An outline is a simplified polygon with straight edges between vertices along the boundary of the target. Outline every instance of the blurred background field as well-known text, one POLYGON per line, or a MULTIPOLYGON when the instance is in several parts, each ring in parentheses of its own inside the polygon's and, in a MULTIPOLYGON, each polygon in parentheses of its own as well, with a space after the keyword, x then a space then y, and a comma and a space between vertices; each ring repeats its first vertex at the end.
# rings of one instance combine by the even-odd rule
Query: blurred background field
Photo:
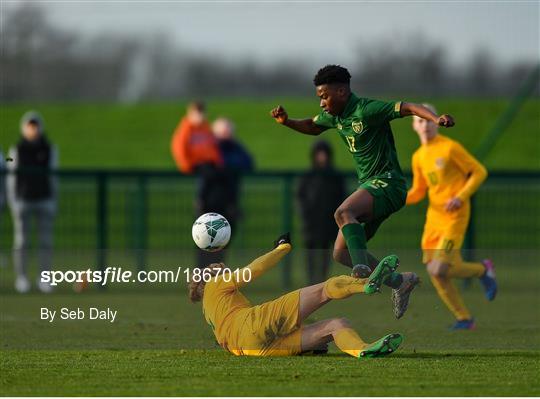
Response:
MULTIPOLYGON (((170 150, 171 135, 185 110, 186 101, 164 103, 120 104, 109 103, 101 104, 46 103, 4 104, 2 108, 0 147, 5 150, 16 141, 20 134, 19 119, 27 109, 36 108, 46 116, 46 127, 50 136, 61 150, 60 160, 62 168, 120 169, 175 169, 170 150)), ((241 99, 229 98, 216 98, 208 101, 208 113, 211 120, 221 116, 229 117, 236 125, 238 137, 255 156, 257 170, 280 170, 301 169, 309 167, 309 150, 314 139, 308 136, 297 134, 276 124, 269 115, 269 110, 279 104, 284 105, 292 117, 313 117, 320 111, 314 90, 310 87, 304 98, 286 97, 241 99)), ((540 100, 534 98, 526 101, 508 128, 484 161, 488 170, 540 170, 540 141, 538 137, 540 100)), ((479 98, 431 98, 402 95, 394 97, 384 96, 383 99, 428 102, 433 103, 440 112, 447 112, 455 116, 457 124, 455 128, 440 132, 461 142, 465 147, 474 152, 510 103, 510 98, 493 99, 479 98)), ((410 170, 410 159, 419 142, 416 133, 412 130, 410 118, 391 122, 402 168, 410 170)), ((335 132, 329 131, 319 137, 330 141, 335 146, 336 166, 343 170, 351 170, 350 155, 335 132)))

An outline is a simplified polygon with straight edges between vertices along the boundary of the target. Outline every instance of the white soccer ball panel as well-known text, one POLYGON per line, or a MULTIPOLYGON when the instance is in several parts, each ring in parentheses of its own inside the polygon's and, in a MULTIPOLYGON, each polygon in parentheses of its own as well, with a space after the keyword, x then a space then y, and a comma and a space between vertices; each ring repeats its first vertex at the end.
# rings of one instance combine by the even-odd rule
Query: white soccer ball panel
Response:
POLYGON ((200 216, 194 223, 192 229, 192 236, 194 241, 199 248, 211 252, 219 251, 227 245, 230 239, 231 231, 230 225, 226 218, 219 214, 215 213, 208 213, 200 216))
POLYGON ((195 243, 199 248, 203 249, 209 246, 210 246, 211 241, 210 243, 211 238, 208 234, 207 232, 206 225, 202 223, 197 224, 196 222, 193 226, 192 231, 192 237, 195 243))

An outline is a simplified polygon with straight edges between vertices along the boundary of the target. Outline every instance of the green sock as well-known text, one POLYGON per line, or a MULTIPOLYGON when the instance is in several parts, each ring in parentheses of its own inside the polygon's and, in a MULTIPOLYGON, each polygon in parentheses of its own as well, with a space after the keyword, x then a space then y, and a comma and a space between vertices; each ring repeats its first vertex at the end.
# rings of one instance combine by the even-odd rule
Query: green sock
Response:
POLYGON ((392 272, 392 273, 389 277, 388 275, 387 279, 382 283, 390 287, 395 289, 399 288, 399 287, 403 281, 403 278, 401 274, 396 272, 392 272))
POLYGON ((373 271, 379 263, 381 261, 375 257, 368 251, 367 252, 368 265, 373 271))
POLYGON ((348 249, 352 262, 353 266, 359 264, 368 265, 367 255, 366 238, 364 229, 362 225, 357 223, 349 223, 351 224, 344 225, 341 229, 343 235, 347 244, 348 249))

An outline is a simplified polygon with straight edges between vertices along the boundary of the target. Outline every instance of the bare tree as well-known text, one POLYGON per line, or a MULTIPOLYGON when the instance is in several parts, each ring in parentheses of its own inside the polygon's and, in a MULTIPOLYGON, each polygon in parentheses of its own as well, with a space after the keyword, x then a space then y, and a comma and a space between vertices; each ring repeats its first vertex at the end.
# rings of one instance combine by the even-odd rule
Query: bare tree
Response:
MULTIPOLYGON (((0 97, 1 101, 70 100, 101 100, 129 102, 186 97, 306 95, 312 89, 311 76, 319 66, 303 58, 274 64, 263 67, 249 60, 231 60, 211 54, 203 54, 175 48, 165 35, 157 35, 138 39, 103 34, 88 39, 72 32, 60 30, 49 22, 43 8, 37 3, 24 3, 3 15, 0 66, 2 73, 0 84, 0 97)), ((357 61, 352 67, 354 88, 363 94, 381 96, 421 96, 428 97, 448 95, 511 95, 535 66, 519 63, 507 67, 497 67, 493 56, 481 48, 471 57, 469 63, 460 67, 450 67, 448 55, 442 45, 420 34, 383 39, 376 43, 360 43, 354 51, 357 61)))

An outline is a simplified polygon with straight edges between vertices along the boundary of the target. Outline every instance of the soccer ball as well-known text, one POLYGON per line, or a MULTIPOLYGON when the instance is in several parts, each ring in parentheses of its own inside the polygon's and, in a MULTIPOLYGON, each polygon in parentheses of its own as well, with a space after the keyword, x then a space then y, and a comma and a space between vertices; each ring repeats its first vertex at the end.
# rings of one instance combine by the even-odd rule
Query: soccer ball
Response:
POLYGON ((225 217, 217 213, 207 213, 200 216, 194 223, 192 227, 192 236, 195 243, 200 249, 211 252, 215 252, 224 248, 230 240, 231 232, 230 224, 225 217))

